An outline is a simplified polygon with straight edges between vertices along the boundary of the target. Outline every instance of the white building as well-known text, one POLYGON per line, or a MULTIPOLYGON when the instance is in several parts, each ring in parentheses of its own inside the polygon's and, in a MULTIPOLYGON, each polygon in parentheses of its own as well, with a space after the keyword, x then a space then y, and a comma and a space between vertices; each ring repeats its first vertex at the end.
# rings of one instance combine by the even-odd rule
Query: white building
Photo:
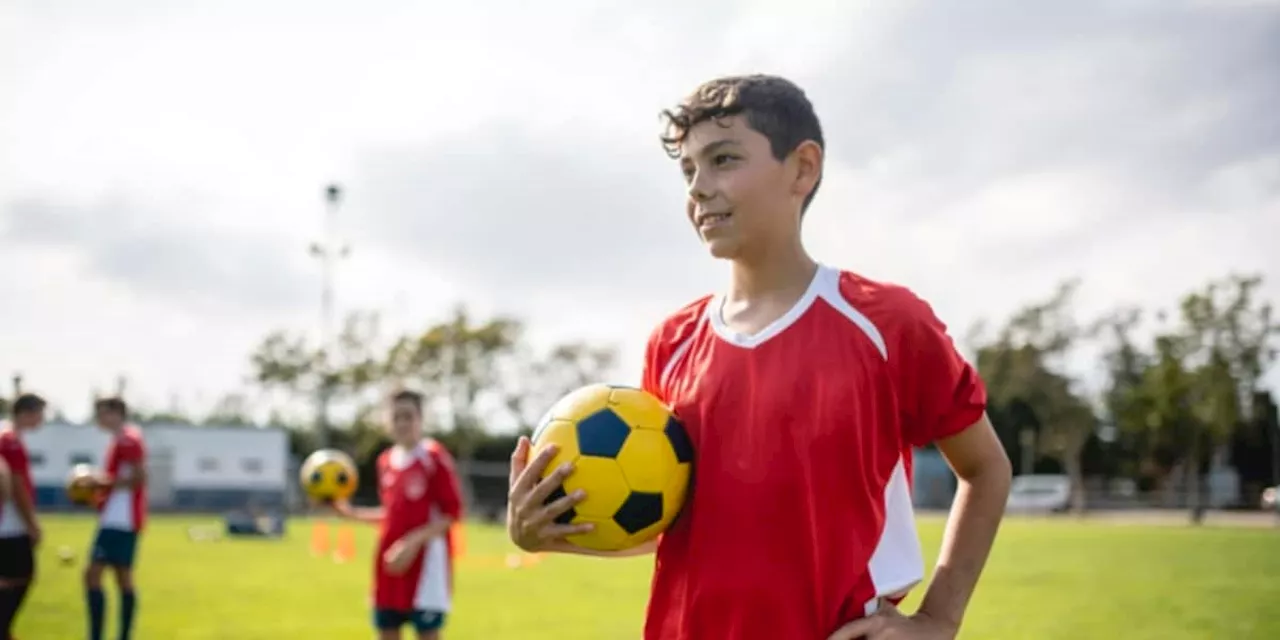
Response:
MULTIPOLYGON (((221 510, 253 506, 281 507, 286 505, 293 486, 287 431, 277 428, 194 426, 155 424, 141 427, 147 451, 148 495, 150 505, 158 509, 197 510, 221 510)), ((105 462, 108 435, 93 425, 47 424, 24 436, 31 460, 33 480, 37 488, 37 501, 44 506, 67 505, 63 487, 73 465, 84 463, 99 467, 105 462)))

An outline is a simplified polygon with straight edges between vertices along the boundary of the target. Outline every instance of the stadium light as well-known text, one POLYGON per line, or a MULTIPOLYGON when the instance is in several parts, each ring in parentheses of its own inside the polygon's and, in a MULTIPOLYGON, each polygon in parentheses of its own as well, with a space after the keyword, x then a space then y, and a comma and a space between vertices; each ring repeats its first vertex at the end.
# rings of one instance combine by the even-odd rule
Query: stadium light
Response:
POLYGON ((349 256, 349 247, 337 241, 335 234, 336 217, 342 201, 343 189, 338 183, 329 183, 324 190, 326 208, 322 240, 309 244, 309 254, 320 260, 322 281, 321 294, 321 333, 320 342, 321 362, 320 381, 317 391, 317 407, 316 426, 320 447, 327 447, 330 440, 328 410, 332 394, 330 359, 335 309, 334 296, 334 272, 337 261, 349 256))

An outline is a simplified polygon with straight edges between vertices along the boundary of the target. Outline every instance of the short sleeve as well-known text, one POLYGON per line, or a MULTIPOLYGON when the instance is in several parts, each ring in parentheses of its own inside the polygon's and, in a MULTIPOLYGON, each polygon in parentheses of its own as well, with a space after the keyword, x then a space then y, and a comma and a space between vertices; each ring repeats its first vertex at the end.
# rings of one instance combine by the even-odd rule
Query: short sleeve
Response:
POLYGON ((903 427, 907 441, 914 447, 921 447, 956 434, 978 421, 985 412, 987 400, 986 388, 977 371, 958 351, 944 323, 938 319, 930 306, 922 300, 914 299, 904 312, 905 317, 897 342, 896 365, 897 390, 903 427))
POLYGON ((118 461, 122 463, 139 464, 142 462, 145 456, 145 447, 143 443, 139 438, 124 438, 120 443, 117 453, 118 461))
POLYGON ((5 438, 0 440, 0 457, 3 457, 9 468, 12 478, 21 480, 26 483, 30 483, 30 462, 25 449, 16 441, 5 438))
POLYGON ((121 461, 120 456, 120 450, 121 446, 119 441, 113 441, 108 447, 104 461, 103 468, 108 475, 114 476, 117 472, 121 461))
POLYGON ((657 363, 657 354, 658 332, 654 331, 650 336, 647 342, 644 357, 642 372, 642 389, 647 392, 659 398, 663 398, 660 388, 661 367, 657 363))
POLYGON ((451 456, 442 449, 435 449, 432 454, 435 470, 430 484, 433 494, 433 502, 442 514, 456 521, 462 518, 462 503, 459 479, 451 456))

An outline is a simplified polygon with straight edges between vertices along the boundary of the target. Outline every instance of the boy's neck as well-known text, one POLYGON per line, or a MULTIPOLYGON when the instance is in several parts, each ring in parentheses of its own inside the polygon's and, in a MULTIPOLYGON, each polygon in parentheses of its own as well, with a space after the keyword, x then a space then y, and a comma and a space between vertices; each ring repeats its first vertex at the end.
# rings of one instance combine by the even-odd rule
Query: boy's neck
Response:
POLYGON ((424 437, 419 437, 414 439, 402 441, 396 441, 395 445, 407 450, 412 449, 419 445, 422 441, 424 437))
POLYGON ((726 295, 728 300, 748 300, 773 297, 778 295, 801 294, 809 287, 818 268, 818 264, 798 242, 793 244, 770 248, 751 256, 745 256, 734 259, 732 263, 730 288, 726 295))

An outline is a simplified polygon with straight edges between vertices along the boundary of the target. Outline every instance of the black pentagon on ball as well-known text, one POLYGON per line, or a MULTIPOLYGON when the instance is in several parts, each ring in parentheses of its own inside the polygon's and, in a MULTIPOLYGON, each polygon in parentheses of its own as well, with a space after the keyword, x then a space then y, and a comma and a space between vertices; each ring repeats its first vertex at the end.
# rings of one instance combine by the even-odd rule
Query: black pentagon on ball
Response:
POLYGON ((630 433, 630 426, 611 410, 606 408, 595 413, 577 422, 577 440, 579 452, 581 455, 608 458, 616 457, 630 433))
POLYGON ((663 496, 657 493, 632 492, 613 516, 613 520, 625 531, 630 535, 634 534, 661 521, 663 514, 663 496))
MULTIPOLYGON (((570 524, 577 514, 575 509, 570 507, 567 511, 557 516, 554 520, 555 523, 564 525, 570 524)), ((549 504, 567 496, 563 486, 559 486, 544 500, 544 504, 549 504)))
POLYGON ((679 463, 689 463, 693 461, 693 448, 686 431, 681 423, 673 417, 669 417, 666 425, 664 431, 671 445, 679 463))

